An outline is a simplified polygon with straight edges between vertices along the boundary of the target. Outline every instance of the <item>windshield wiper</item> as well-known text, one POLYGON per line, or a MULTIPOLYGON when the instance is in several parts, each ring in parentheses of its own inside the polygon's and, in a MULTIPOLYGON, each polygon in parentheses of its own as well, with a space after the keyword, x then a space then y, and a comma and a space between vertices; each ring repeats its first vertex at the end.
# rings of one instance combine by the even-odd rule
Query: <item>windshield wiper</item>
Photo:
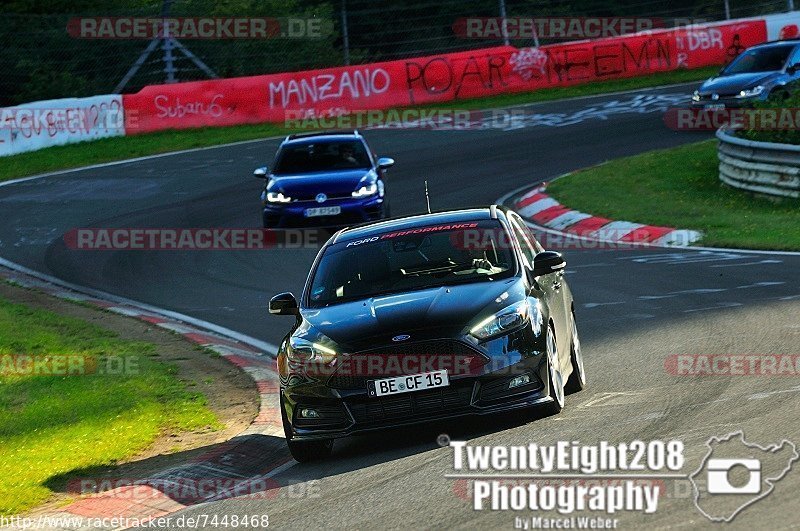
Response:
POLYGON ((412 276, 433 275, 443 273, 449 273, 460 265, 451 261, 444 265, 411 269, 401 268, 400 273, 404 276, 412 276))

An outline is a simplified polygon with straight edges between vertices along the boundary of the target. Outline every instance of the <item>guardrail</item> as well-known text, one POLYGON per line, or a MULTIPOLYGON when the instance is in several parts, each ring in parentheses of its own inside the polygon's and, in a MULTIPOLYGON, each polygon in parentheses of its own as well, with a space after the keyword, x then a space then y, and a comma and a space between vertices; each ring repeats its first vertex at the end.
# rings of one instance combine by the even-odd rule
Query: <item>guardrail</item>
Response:
POLYGON ((757 193, 783 197, 800 198, 800 146, 794 145, 746 140, 735 136, 730 130, 723 128, 715 133, 718 139, 719 177, 722 182, 730 186, 757 193))

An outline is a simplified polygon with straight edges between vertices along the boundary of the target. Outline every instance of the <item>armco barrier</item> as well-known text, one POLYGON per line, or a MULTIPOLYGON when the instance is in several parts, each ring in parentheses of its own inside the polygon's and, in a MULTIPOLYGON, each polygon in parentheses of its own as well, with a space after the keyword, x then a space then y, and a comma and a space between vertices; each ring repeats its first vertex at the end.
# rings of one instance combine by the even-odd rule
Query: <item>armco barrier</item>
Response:
POLYGON ((751 141, 737 137, 730 131, 723 128, 717 131, 716 135, 719 140, 718 152, 719 162, 719 177, 722 182, 731 186, 753 192, 777 196, 799 198, 800 194, 800 146, 766 142, 751 141))
POLYGON ((34 102, 13 107, 0 108, 0 156, 6 156, 53 146, 107 137, 125 135, 122 95, 105 95, 82 98, 69 98, 34 102))
POLYGON ((143 133, 157 130, 267 122, 284 122, 288 116, 333 116, 345 113, 442 102, 643 75, 658 72, 723 64, 744 49, 767 39, 766 19, 752 19, 589 41, 530 48, 500 47, 357 66, 146 87, 136 94, 124 96, 124 110, 134 116, 128 134, 143 133))

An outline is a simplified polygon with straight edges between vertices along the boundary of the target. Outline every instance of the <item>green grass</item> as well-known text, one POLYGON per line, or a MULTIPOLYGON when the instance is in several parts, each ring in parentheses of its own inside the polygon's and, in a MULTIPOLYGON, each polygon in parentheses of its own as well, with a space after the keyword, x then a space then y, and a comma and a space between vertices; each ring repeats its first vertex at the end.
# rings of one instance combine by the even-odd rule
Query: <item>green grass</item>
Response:
POLYGON ((555 181, 548 188, 548 193, 565 205, 577 210, 613 219, 702 231, 704 236, 700 244, 713 246, 781 250, 800 250, 800 201, 790 200, 778 202, 725 186, 719 181, 716 141, 712 140, 666 150, 659 150, 617 160, 580 171, 555 181))
MULTIPOLYGON (((50 148, 3 158, 0 167, 0 181, 52 171, 155 154, 286 134, 295 131, 286 128, 281 124, 259 124, 213 128, 167 131, 124 137, 119 137, 50 148)), ((699 80, 710 76, 719 70, 715 66, 692 70, 680 70, 639 77, 590 83, 572 86, 453 102, 447 105, 427 105, 423 108, 471 110, 511 106, 567 98, 591 95, 699 80)))
POLYGON ((112 465, 145 449, 161 434, 206 429, 219 429, 220 425, 201 394, 187 392, 175 374, 176 368, 154 360, 155 348, 152 344, 120 340, 114 333, 83 321, 13 303, 0 297, 0 362, 0 515, 10 515, 29 509, 46 500, 52 492, 46 486, 49 478, 68 476, 73 471, 104 465, 112 465), (65 355, 87 356, 81 374, 61 375, 32 375, 15 373, 7 363, 11 354, 40 356, 65 355), (112 359, 126 360, 127 374, 109 374, 109 369, 112 359))
POLYGON ((800 133, 795 122, 796 110, 800 104, 800 93, 794 93, 785 100, 779 99, 758 102, 752 106, 755 113, 761 113, 762 119, 772 115, 778 124, 784 124, 774 129, 767 122, 765 127, 759 127, 759 120, 755 119, 750 128, 745 128, 736 132, 737 136, 754 141, 769 142, 800 145, 800 133), (787 117, 792 120, 786 122, 787 117))

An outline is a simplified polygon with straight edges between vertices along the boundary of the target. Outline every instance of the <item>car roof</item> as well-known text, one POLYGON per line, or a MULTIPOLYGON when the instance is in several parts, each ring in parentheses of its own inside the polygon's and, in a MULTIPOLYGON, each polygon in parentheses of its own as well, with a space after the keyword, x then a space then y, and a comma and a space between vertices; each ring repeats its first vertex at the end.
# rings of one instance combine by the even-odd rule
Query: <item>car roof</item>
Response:
POLYGON ((346 242, 366 238, 384 233, 434 225, 460 223, 497 219, 500 215, 505 216, 506 207, 493 205, 489 207, 463 209, 421 214, 379 221, 344 229, 338 232, 332 239, 332 243, 346 242))
POLYGON ((754 45, 747 49, 781 47, 796 46, 800 43, 800 39, 796 38, 791 38, 793 39, 788 39, 772 41, 767 42, 754 45))
POLYGON ((323 143, 340 141, 345 140, 360 140, 363 138, 357 130, 351 131, 327 131, 308 133, 300 133, 288 135, 281 144, 296 144, 323 143))

